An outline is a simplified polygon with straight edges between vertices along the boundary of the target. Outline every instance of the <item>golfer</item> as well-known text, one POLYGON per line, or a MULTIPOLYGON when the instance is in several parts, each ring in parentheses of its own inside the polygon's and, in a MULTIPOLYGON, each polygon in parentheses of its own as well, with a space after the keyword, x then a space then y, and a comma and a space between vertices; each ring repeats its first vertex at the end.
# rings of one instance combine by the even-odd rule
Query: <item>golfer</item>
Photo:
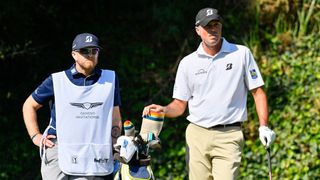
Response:
POLYGON ((204 8, 199 11, 195 19, 195 29, 202 41, 196 51, 183 58, 179 65, 176 76, 173 93, 173 101, 166 106, 162 106, 154 104, 145 107, 143 111, 143 115, 149 114, 151 109, 160 112, 164 112, 166 117, 178 117, 184 113, 188 104, 189 114, 187 118, 190 122, 186 130, 187 154, 187 160, 190 180, 232 180, 236 179, 238 175, 244 141, 242 129, 242 124, 247 118, 247 93, 250 91, 254 99, 259 120, 259 125, 260 139, 265 146, 269 147, 275 139, 275 133, 268 128, 268 112, 266 95, 263 89, 264 82, 262 78, 258 67, 249 49, 245 46, 231 43, 222 37, 222 20, 217 9, 209 8, 204 8))

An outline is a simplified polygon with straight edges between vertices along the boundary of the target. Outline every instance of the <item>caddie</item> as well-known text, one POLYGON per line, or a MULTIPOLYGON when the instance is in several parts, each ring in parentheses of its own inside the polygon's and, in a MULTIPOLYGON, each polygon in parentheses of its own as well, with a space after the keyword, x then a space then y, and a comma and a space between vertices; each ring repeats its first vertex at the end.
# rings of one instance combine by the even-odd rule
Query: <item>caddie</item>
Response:
POLYGON ((23 116, 26 127, 32 142, 39 147, 42 160, 41 167, 41 175, 44 180, 71 179, 112 179, 113 165, 113 156, 112 152, 113 144, 120 135, 122 126, 120 110, 120 96, 118 79, 115 72, 111 70, 97 69, 96 67, 101 49, 98 38, 94 35, 90 33, 81 33, 76 36, 72 44, 72 49, 71 54, 75 62, 70 69, 52 74, 44 80, 26 100, 23 106, 23 116), (38 124, 37 111, 47 103, 49 103, 51 117, 48 128, 41 134, 38 124))

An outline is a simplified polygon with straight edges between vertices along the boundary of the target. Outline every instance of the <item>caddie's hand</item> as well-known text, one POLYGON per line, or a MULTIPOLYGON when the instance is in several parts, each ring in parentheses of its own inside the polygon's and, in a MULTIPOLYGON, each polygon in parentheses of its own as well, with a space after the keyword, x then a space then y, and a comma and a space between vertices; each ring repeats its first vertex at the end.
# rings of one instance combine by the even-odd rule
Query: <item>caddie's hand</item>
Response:
POLYGON ((259 136, 260 140, 262 143, 266 148, 270 147, 270 145, 274 142, 275 138, 276 135, 274 131, 273 131, 269 128, 266 126, 260 126, 259 129, 259 136))
POLYGON ((38 134, 33 140, 32 138, 33 143, 38 146, 40 146, 40 144, 46 145, 45 146, 50 148, 54 146, 56 144, 49 139, 52 139, 57 137, 53 135, 49 135, 45 138, 42 138, 42 134, 38 134))
POLYGON ((156 112, 165 112, 165 107, 160 105, 155 104, 151 104, 151 105, 146 106, 143 111, 142 116, 142 117, 146 115, 150 115, 150 111, 151 109, 156 112))

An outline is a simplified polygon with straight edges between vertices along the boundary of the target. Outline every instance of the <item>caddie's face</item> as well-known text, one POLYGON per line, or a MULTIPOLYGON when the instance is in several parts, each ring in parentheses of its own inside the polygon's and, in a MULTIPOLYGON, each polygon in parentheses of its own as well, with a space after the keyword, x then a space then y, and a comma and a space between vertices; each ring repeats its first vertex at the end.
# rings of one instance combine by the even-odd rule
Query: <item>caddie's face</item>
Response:
POLYGON ((98 48, 83 48, 83 49, 72 51, 72 55, 76 63, 76 67, 79 72, 86 71, 84 72, 90 71, 94 69, 98 62, 98 57, 100 49, 98 48))
POLYGON ((197 26, 196 29, 197 34, 201 37, 202 41, 204 42, 206 46, 211 47, 218 46, 220 41, 221 41, 222 31, 222 25, 219 21, 213 20, 214 21, 210 21, 207 25, 203 27, 201 26, 197 26))

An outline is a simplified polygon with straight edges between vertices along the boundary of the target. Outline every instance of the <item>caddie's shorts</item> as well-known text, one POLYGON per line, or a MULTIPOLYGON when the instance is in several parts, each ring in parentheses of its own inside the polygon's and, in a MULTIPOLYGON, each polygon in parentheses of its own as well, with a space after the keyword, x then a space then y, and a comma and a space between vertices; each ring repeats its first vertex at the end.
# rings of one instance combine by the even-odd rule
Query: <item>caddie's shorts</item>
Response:
POLYGON ((58 144, 56 140, 57 139, 51 139, 55 144, 55 146, 51 148, 47 148, 46 151, 45 157, 43 157, 44 159, 41 164, 41 171, 42 179, 45 180, 112 180, 113 178, 111 173, 111 175, 103 176, 71 176, 64 173, 60 170, 58 163, 58 144))
POLYGON ((189 180, 235 180, 239 172, 240 163, 241 159, 241 155, 244 143, 244 138, 241 125, 229 126, 221 126, 214 128, 204 128, 196 125, 190 122, 186 130, 187 154, 187 160, 189 175, 189 180))

